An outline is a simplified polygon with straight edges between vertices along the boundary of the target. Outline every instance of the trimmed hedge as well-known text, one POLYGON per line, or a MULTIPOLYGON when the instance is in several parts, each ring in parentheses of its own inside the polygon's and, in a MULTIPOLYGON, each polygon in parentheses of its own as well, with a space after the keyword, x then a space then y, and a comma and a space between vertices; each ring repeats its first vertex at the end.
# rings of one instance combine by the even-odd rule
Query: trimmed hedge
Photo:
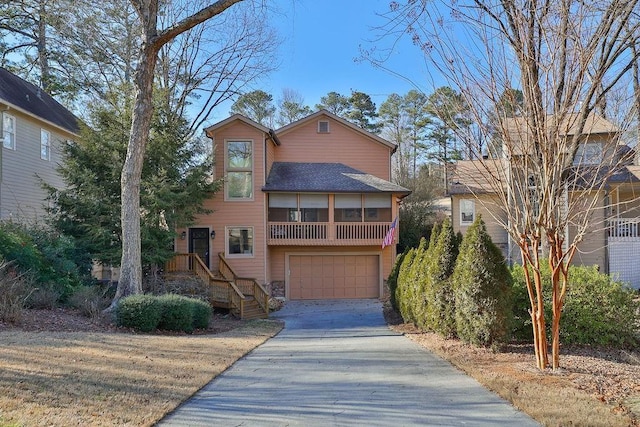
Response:
POLYGON ((201 300, 173 294, 167 294, 159 296, 148 295, 133 295, 121 299, 115 311, 116 321, 119 326, 129 327, 145 332, 150 332, 158 329, 191 333, 195 329, 207 329, 212 312, 210 305, 206 302, 201 300))
POLYGON ((133 295, 120 299, 115 311, 116 321, 119 326, 127 327, 139 330, 143 332, 151 332, 157 328, 161 317, 161 306, 158 298, 152 295, 140 294, 142 295, 133 295))

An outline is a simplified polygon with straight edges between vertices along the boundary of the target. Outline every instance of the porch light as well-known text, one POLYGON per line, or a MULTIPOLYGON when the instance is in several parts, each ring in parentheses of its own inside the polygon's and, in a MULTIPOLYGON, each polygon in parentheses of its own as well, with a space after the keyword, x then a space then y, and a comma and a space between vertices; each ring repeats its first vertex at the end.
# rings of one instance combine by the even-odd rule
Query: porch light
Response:
POLYGON ((180 235, 180 239, 183 240, 187 239, 186 238, 186 231, 182 231, 180 235))
POLYGON ((211 230, 210 234, 210 238, 213 239, 215 239, 216 234, 215 230, 211 230))

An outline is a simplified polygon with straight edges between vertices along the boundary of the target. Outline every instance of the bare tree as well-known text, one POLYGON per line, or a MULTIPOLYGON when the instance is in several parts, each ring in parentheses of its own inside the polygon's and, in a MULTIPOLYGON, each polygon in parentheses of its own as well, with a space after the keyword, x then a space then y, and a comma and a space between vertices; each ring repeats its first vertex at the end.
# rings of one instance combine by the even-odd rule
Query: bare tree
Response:
POLYGON ((637 56, 633 49, 638 28, 638 2, 633 0, 543 1, 508 0, 499 2, 479 0, 451 2, 423 1, 391 2, 387 34, 392 37, 407 32, 429 61, 465 99, 480 134, 487 140, 497 137, 502 147, 502 157, 491 161, 478 160, 465 163, 476 170, 468 174, 476 190, 482 185, 494 195, 486 207, 506 230, 519 249, 521 261, 526 268, 537 368, 544 369, 549 365, 548 346, 544 311, 540 248, 548 246, 548 261, 552 274, 551 367, 559 368, 560 320, 569 280, 569 266, 590 228, 602 226, 602 213, 607 204, 608 185, 613 185, 611 178, 628 159, 618 151, 617 129, 595 114, 605 100, 632 68, 637 56), (515 117, 499 113, 503 94, 512 88, 522 92, 521 113, 515 117), (608 138, 593 139, 591 135, 604 133, 608 138))

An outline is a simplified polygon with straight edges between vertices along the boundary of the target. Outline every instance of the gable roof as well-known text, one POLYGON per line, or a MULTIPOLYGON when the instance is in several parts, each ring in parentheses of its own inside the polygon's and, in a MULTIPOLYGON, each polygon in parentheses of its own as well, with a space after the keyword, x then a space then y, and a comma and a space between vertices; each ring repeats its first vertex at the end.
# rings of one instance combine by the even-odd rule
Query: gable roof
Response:
POLYGON ((11 107, 43 120, 72 133, 77 134, 79 130, 78 120, 75 115, 63 106, 52 97, 40 88, 24 80, 5 69, 0 66, 0 99, 11 107))
POLYGON ((358 170, 340 163, 309 163, 287 162, 275 162, 272 166, 266 185, 261 189, 266 192, 311 192, 334 193, 394 193, 408 195, 411 191, 405 188, 385 180, 358 170))
POLYGON ((209 131, 214 131, 223 127, 235 121, 240 121, 263 132, 268 134, 270 138, 277 146, 282 145, 272 129, 271 129, 263 125, 240 114, 236 113, 229 117, 208 127, 203 130, 208 137, 209 131))
POLYGON ((277 135, 282 135, 310 121, 317 119, 322 116, 332 119, 370 139, 391 149, 393 154, 397 148, 395 144, 377 135, 367 131, 343 118, 336 115, 324 109, 322 109, 312 114, 278 129, 275 131, 277 135))

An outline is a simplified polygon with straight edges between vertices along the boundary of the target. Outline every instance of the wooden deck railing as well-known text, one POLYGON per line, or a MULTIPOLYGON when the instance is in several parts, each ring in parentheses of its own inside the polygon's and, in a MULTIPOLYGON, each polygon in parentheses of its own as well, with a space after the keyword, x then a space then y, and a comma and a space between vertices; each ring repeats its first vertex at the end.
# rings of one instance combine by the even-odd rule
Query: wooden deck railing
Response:
POLYGON ((243 295, 252 295, 256 301, 268 316, 269 310, 269 294, 255 279, 249 278, 239 277, 228 263, 223 253, 219 253, 219 266, 218 268, 221 274, 225 279, 232 280, 243 295))
POLYGON ((390 227, 391 222, 336 222, 332 223, 326 222, 268 222, 268 243, 272 245, 328 245, 377 244, 383 240, 390 227))

